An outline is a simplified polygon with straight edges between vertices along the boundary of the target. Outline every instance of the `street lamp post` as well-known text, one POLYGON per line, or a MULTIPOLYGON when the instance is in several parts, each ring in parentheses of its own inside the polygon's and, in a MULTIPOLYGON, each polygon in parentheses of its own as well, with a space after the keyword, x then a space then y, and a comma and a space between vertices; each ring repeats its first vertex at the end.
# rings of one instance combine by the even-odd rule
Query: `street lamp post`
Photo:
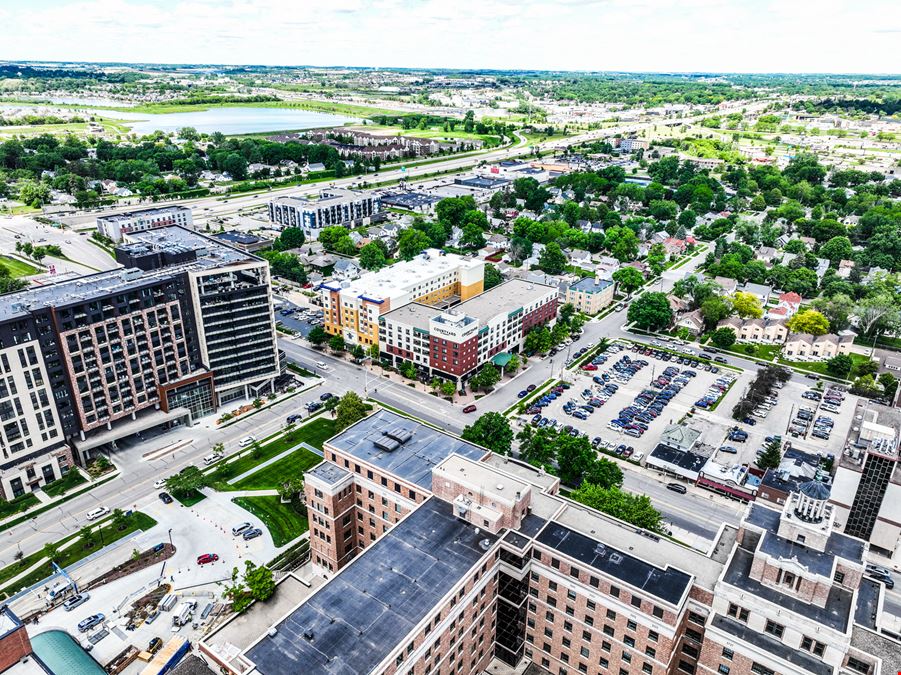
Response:
POLYGON ((172 540, 172 528, 169 528, 168 530, 168 534, 170 546, 171 547, 175 548, 174 547, 172 540))

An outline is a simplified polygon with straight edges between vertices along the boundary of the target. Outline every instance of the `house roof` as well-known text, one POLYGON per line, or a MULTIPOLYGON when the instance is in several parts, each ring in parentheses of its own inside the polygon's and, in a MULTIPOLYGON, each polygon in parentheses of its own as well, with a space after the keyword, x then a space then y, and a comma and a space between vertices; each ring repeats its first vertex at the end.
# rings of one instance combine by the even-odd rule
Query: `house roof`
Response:
POLYGON ((788 304, 799 305, 802 301, 802 297, 798 293, 794 292, 787 292, 779 295, 779 302, 788 304))

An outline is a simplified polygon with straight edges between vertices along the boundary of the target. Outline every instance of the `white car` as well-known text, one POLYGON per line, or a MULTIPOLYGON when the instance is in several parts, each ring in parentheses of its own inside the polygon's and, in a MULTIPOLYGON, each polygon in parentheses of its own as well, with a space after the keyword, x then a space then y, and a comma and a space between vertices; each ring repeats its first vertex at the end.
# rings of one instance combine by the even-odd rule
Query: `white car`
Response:
POLYGON ((86 517, 88 521, 92 521, 97 519, 109 513, 110 511, 106 506, 100 506, 86 513, 86 517))
POLYGON ((160 479, 156 481, 155 480, 154 486, 153 484, 154 489, 160 489, 165 487, 166 485, 166 479, 160 479))
MULTIPOLYGON (((202 458, 205 465, 209 465, 218 460, 222 458, 223 455, 220 453, 213 453, 202 458)), ((245 447, 243 441, 247 439, 242 439, 242 445, 241 447, 245 447)), ((252 439, 248 445, 254 441, 252 439)))
MULTIPOLYGON (((239 441, 239 446, 242 448, 249 446, 255 442, 255 438, 252 436, 248 436, 243 438, 239 441)), ((205 462, 207 458, 204 458, 205 462)))

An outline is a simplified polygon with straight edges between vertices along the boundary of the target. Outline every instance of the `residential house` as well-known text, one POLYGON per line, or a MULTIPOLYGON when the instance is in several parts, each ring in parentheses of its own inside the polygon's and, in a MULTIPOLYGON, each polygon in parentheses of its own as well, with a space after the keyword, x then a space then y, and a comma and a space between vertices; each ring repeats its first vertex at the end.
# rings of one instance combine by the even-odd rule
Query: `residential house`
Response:
POLYGON ((779 253, 775 248, 767 246, 762 246, 757 249, 756 256, 756 260, 761 261, 770 266, 775 260, 779 253))
POLYGON ((737 341, 770 344, 780 344, 784 342, 788 335, 785 319, 743 319, 733 316, 719 322, 717 328, 730 328, 735 332, 737 341))
POLYGON ((509 247, 509 239, 503 235, 494 233, 487 237, 486 240, 487 245, 497 251, 506 251, 509 247))
POLYGON ((838 267, 837 274, 840 278, 845 279, 849 278, 853 269, 855 268, 855 263, 851 260, 840 260, 838 267))
POLYGON ((299 256, 300 261, 305 265, 322 271, 336 264, 336 258, 334 255, 327 253, 317 254, 303 255, 299 256))
POLYGON ((826 272, 829 268, 829 263, 828 259, 821 258, 817 258, 817 264, 815 270, 814 270, 818 278, 818 279, 822 279, 826 272))
POLYGON ((887 275, 888 271, 878 266, 874 266, 868 269, 866 276, 862 280, 864 284, 870 284, 876 281, 881 276, 887 275))
POLYGON ((660 232, 655 232, 647 239, 652 245, 658 243, 663 244, 670 238, 668 234, 664 231, 658 231, 660 232))
POLYGON ((797 238, 803 243, 811 250, 816 247, 817 243, 816 239, 812 237, 802 236, 797 238))
POLYGON ((732 295, 736 292, 738 285, 737 280, 728 277, 716 276, 713 281, 722 289, 719 295, 732 295))
POLYGON ((533 244, 531 255, 522 261, 523 268, 527 270, 533 266, 537 266, 539 263, 540 254, 544 251, 545 245, 540 243, 533 244))
POLYGON ((704 326, 704 320, 699 310, 695 310, 684 315, 676 321, 676 326, 680 328, 686 328, 692 335, 696 336, 703 332, 704 326))
POLYGON ((809 334, 793 333, 788 336, 782 354, 795 360, 804 359, 817 359, 826 360, 840 354, 845 355, 850 354, 854 338, 854 333, 844 331, 841 335, 831 334, 816 336, 809 334))
POLYGON ((686 240, 671 237, 666 239, 663 243, 664 248, 667 254, 672 257, 682 255, 687 247, 687 243, 686 240))
POLYGON ((772 287, 766 285, 753 283, 747 283, 739 289, 740 291, 753 294, 760 302, 762 307, 768 304, 772 291, 772 287))
POLYGON ((334 264, 333 269, 333 276, 342 279, 351 279, 360 275, 362 269, 354 259, 344 258, 338 258, 334 264))
POLYGON ((587 270, 593 269, 594 265, 592 260, 591 253, 586 250, 575 249, 567 252, 570 264, 576 267, 587 270))
POLYGON ((649 268, 647 264, 641 261, 636 260, 625 264, 624 266, 632 267, 636 269, 644 275, 647 275, 649 271, 649 268))
POLYGON ((600 278, 608 280, 612 280, 612 275, 621 267, 621 263, 615 258, 608 256, 602 256, 595 267, 595 274, 600 278))

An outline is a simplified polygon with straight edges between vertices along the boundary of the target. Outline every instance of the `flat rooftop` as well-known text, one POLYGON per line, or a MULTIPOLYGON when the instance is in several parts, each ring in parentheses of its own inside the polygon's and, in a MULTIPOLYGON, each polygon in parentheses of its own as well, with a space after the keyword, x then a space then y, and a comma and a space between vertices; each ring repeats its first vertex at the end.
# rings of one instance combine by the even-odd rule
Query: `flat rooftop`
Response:
POLYGON ((737 546, 723 579, 725 583, 748 592, 753 597, 760 598, 795 613, 844 633, 847 628, 851 617, 853 594, 837 586, 832 586, 824 608, 800 600, 761 583, 750 577, 753 553, 737 546))
POLYGON ((472 269, 484 265, 483 261, 454 254, 445 254, 437 249, 430 249, 409 261, 402 261, 375 272, 369 272, 350 282, 331 281, 323 283, 320 287, 353 297, 362 297, 375 301, 381 301, 401 297, 409 293, 416 285, 457 269, 472 269))
POLYGON ((679 605, 683 596, 687 593, 692 577, 686 572, 667 566, 663 568, 655 566, 616 547, 602 542, 569 528, 558 522, 550 522, 537 537, 536 541, 574 559, 591 568, 620 580, 645 594, 653 596, 673 605, 679 605))
POLYGON ((771 637, 740 622, 721 615, 715 615, 712 621, 713 626, 760 649, 801 668, 805 672, 815 675, 833 675, 833 667, 817 658, 802 651, 785 645, 781 640, 771 637))
POLYGON ((478 461, 489 452, 483 448, 387 410, 383 409, 347 428, 328 441, 327 445, 406 481, 430 490, 432 481, 432 469, 440 464, 453 453, 478 461))
POLYGON ((192 212, 190 208, 179 205, 173 206, 149 208, 102 216, 98 216, 97 221, 113 222, 126 221, 142 217, 146 218, 174 213, 192 212))
POLYGON ((332 485, 338 483, 346 477, 350 475, 349 471, 329 461, 324 461, 305 473, 313 476, 327 484, 332 485))
POLYGON ((343 569, 330 581, 277 625, 275 636, 265 635, 244 654, 262 675, 303 674, 356 675, 372 672, 441 601, 464 576, 483 559, 496 537, 454 517, 452 505, 433 497, 425 502, 343 569))
POLYGON ((341 202, 341 203, 357 201, 371 198, 375 198, 374 195, 341 188, 331 188, 333 189, 323 190, 316 196, 290 195, 277 197, 271 201, 274 203, 288 203, 296 207, 301 208, 307 207, 314 208, 327 204, 341 202))
MULTIPOLYGON (((511 279, 455 306, 451 311, 477 320, 483 325, 498 315, 512 313, 523 308, 538 297, 549 293, 556 294, 557 288, 520 279, 511 279)), ((398 309, 385 313, 384 317, 427 331, 429 327, 429 321, 445 313, 433 306, 419 303, 411 303, 398 309)))
POLYGON ((591 293, 598 293, 613 285, 612 281, 589 277, 586 277, 581 279, 577 282, 569 286, 569 289, 573 291, 591 293))

